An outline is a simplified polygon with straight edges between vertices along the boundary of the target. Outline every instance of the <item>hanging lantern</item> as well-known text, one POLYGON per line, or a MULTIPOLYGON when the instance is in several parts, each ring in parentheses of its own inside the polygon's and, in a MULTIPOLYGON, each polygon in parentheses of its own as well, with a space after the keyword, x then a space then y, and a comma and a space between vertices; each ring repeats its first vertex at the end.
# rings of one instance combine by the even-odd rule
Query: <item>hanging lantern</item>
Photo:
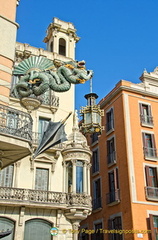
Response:
POLYGON ((96 132, 97 133, 102 133, 100 132, 104 129, 103 128, 101 125, 101 118, 104 114, 103 110, 100 109, 100 105, 98 105, 96 104, 96 100, 98 97, 98 95, 94 93, 88 93, 90 94, 86 94, 85 97, 87 100, 87 105, 86 107, 82 107, 80 113, 81 111, 82 118, 83 116, 83 121, 81 127, 81 131, 84 133, 91 133, 91 134, 96 132))

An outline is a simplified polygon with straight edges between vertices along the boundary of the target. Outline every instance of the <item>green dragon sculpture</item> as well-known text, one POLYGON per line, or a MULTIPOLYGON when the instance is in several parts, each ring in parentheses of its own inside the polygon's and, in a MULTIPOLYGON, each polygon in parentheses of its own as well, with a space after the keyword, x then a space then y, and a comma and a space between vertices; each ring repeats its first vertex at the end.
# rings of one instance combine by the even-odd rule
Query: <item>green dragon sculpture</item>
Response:
POLYGON ((85 70, 85 61, 78 61, 80 62, 74 61, 64 62, 56 60, 52 61, 44 57, 31 56, 23 61, 14 69, 13 74, 21 77, 19 81, 15 86, 13 90, 14 96, 18 98, 28 97, 33 94, 37 97, 47 91, 49 88, 56 92, 64 92, 69 90, 72 84, 76 84, 83 83, 91 78, 92 78, 93 72, 92 70, 85 70))

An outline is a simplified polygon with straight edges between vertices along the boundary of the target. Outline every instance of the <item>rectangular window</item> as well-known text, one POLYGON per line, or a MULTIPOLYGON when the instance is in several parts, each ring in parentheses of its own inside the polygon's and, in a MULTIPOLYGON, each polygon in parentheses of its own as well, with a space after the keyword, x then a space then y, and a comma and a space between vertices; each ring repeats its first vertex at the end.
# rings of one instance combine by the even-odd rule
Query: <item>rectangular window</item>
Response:
POLYGON ((151 215, 150 213, 149 218, 150 222, 151 234, 152 240, 158 240, 158 216, 156 215, 151 215))
POLYGON ((98 155, 98 149, 94 151, 93 150, 92 159, 92 173, 98 172, 99 170, 99 155, 98 157, 99 153, 98 155))
MULTIPOLYGON (((116 216, 118 217, 110 218, 108 221, 108 230, 122 230, 122 223, 121 216, 116 216)), ((109 233, 108 236, 109 236, 109 240, 122 240, 123 238, 123 234, 115 233, 109 233)))
POLYGON ((98 141, 98 135, 100 134, 96 133, 94 133, 91 135, 92 143, 93 143, 97 141, 98 141))
POLYGON ((38 130, 38 141, 40 142, 43 132, 45 131, 49 123, 50 119, 48 119, 40 117, 39 119, 38 130))
POLYGON ((113 108, 111 108, 106 114, 106 130, 107 132, 113 129, 114 129, 114 115, 113 108))
POLYGON ((158 184, 157 169, 156 167, 145 166, 146 182, 146 193, 147 199, 151 200, 155 200, 157 199, 158 201, 158 184))
POLYGON ((95 180, 93 184, 93 210, 97 209, 102 207, 101 200, 101 185, 100 178, 96 180, 95 180))
POLYGON ((90 236, 92 236, 92 240, 104 240, 103 232, 100 230, 103 229, 102 222, 99 223, 95 224, 94 227, 95 233, 90 236))
POLYGON ((5 168, 0 171, 0 186, 3 187, 12 187, 13 177, 13 173, 14 167, 15 166, 11 165, 5 168))
POLYGON ((48 169, 36 168, 36 172, 35 185, 35 189, 38 190, 42 190, 47 191, 48 189, 49 174, 49 170, 48 169))
POLYGON ((140 104, 140 116, 141 124, 152 126, 153 126, 153 118, 151 112, 151 106, 147 104, 140 103, 139 106, 140 104))
POLYGON ((81 226, 80 230, 81 228, 79 236, 79 240, 89 240, 88 228, 86 227, 87 228, 82 228, 81 226))
POLYGON ((115 202, 119 202, 120 198, 119 193, 120 193, 119 188, 118 173, 118 169, 116 167, 114 170, 108 173, 109 183, 109 193, 107 195, 107 204, 109 204, 115 202))
POLYGON ((145 158, 157 158, 157 151, 156 147, 155 142, 154 134, 147 133, 143 133, 143 145, 145 158))
POLYGON ((114 137, 112 138, 111 139, 107 141, 107 160, 108 164, 112 164, 116 162, 116 154, 115 147, 115 143, 114 139, 115 141, 114 137))

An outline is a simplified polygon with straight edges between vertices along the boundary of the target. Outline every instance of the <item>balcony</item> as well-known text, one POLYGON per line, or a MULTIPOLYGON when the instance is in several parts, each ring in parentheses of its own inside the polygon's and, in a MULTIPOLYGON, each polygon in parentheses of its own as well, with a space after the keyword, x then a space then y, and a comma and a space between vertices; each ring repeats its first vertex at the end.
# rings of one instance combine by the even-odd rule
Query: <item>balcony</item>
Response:
POLYGON ((140 117, 140 119, 142 126, 153 127, 153 117, 149 115, 145 115, 141 114, 140 117))
POLYGON ((106 202, 108 205, 112 205, 111 206, 116 204, 120 202, 120 191, 121 190, 117 189, 114 191, 110 192, 106 194, 106 202))
POLYGON ((3 164, 2 168, 30 154, 31 150, 30 148, 30 144, 32 139, 32 120, 31 116, 27 113, 18 110, 7 106, 3 105, 0 104, 0 136, 1 134, 0 140, 1 160, 3 164))
POLYGON ((145 187, 145 191, 146 197, 147 200, 156 201, 158 201, 158 188, 156 187, 145 187))
POLYGON ((102 208, 102 199, 103 198, 99 197, 95 199, 93 199, 92 204, 93 210, 99 209, 102 208))
POLYGON ((144 147, 144 153, 145 159, 146 159, 149 160, 147 159, 152 160, 157 160, 157 149, 155 148, 144 147))
POLYGON ((6 205, 25 206, 23 205, 32 207, 37 206, 38 206, 50 208, 58 208, 60 204, 60 208, 69 208, 74 206, 81 207, 91 208, 91 197, 84 194, 76 194, 60 192, 46 191, 38 190, 26 189, 16 188, 4 187, 0 187, 0 204, 2 205, 6 205))

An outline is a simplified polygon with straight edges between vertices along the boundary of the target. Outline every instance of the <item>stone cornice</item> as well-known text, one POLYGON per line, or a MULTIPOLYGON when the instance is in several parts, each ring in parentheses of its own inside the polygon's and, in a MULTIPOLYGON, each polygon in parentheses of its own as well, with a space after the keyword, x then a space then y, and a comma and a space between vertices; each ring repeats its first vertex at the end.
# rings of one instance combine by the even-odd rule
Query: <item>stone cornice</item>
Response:
POLYGON ((158 94, 156 93, 151 92, 147 91, 146 91, 143 89, 134 88, 130 86, 131 87, 127 86, 119 86, 117 89, 110 94, 109 95, 105 100, 101 100, 100 104, 99 102, 101 108, 105 108, 103 107, 110 102, 113 98, 121 92, 124 91, 130 92, 143 95, 145 96, 157 98, 158 100, 158 94))
POLYGON ((14 25, 18 28, 19 28, 19 24, 13 21, 12 21, 9 19, 1 15, 0 14, 0 18, 2 18, 7 21, 14 25))

